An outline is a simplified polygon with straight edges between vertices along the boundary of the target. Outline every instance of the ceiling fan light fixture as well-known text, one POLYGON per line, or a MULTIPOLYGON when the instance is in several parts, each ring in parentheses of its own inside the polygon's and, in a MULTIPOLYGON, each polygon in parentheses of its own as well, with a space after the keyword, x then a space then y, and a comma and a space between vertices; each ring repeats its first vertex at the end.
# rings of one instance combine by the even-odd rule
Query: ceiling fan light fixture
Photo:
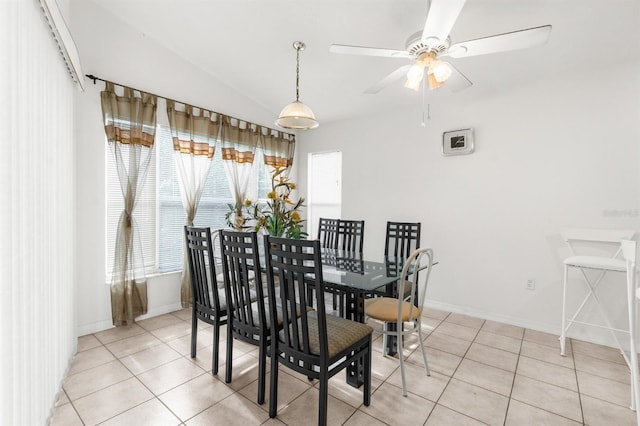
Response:
POLYGON ((452 68, 448 63, 441 61, 437 60, 432 63, 430 67, 430 72, 434 77, 437 82, 442 83, 446 81, 450 77, 452 73, 452 68))
POLYGON ((428 78, 428 85, 430 90, 433 90, 441 87, 445 83, 437 81, 433 73, 428 73, 427 80, 428 78))
POLYGON ((413 90, 418 90, 422 81, 424 77, 424 71, 425 71, 424 67, 418 64, 413 64, 407 73, 406 78, 407 78, 404 86, 413 90))
POLYGON ((421 82, 421 80, 411 80, 407 79, 405 82, 404 87, 407 88, 417 91, 419 89, 421 82))
POLYGON ((294 41, 293 46, 296 51, 296 97, 295 101, 285 106, 282 110, 278 118, 275 122, 276 125, 282 128, 298 130, 306 130, 315 128, 319 126, 314 114, 310 108, 301 102, 299 100, 299 57, 300 51, 305 49, 306 45, 300 41, 294 41))

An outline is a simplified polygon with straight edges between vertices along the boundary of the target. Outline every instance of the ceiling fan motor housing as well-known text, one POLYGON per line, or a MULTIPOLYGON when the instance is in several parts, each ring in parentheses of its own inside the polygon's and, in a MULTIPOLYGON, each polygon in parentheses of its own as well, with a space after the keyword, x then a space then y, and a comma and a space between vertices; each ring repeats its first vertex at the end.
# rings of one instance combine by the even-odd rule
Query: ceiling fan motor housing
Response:
POLYGON ((446 52, 450 45, 450 39, 448 36, 445 42, 437 45, 430 45, 426 43, 422 42, 422 31, 418 31, 409 37, 406 43, 406 49, 409 54, 411 58, 416 59, 423 53, 428 52, 432 52, 436 54, 436 56, 445 52, 446 52))

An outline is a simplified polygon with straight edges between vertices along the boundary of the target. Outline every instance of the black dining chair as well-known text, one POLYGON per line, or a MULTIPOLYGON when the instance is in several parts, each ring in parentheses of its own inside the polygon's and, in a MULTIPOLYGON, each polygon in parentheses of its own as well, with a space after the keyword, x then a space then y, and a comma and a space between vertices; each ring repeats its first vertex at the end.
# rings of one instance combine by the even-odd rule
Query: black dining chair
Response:
POLYGON ((363 251, 364 230, 365 220, 339 220, 338 223, 337 238, 336 249, 352 252, 362 253, 363 251))
MULTIPOLYGON (((387 267, 389 273, 397 274, 401 272, 404 262, 416 249, 420 248, 420 241, 421 223, 407 222, 387 222, 384 254, 387 267)), ((395 296, 392 294, 385 294, 389 296, 395 296)))
POLYGON ((328 387, 328 379, 354 362, 362 362, 364 383, 363 394, 363 404, 369 407, 371 392, 371 344, 372 328, 361 323, 326 314, 324 302, 323 280, 320 247, 319 241, 285 239, 267 236, 265 240, 265 257, 269 310, 272 324, 276 321, 279 314, 283 321, 283 328, 279 333, 275 328, 271 328, 271 365, 269 414, 272 419, 277 414, 278 374, 279 364, 311 378, 319 380, 319 400, 318 425, 327 425, 328 387), (314 286, 317 310, 306 310, 304 306, 309 306, 306 289, 307 285, 314 286), (280 284, 277 292, 275 286, 276 280, 280 284))
POLYGON ((386 229, 385 247, 384 254, 386 258, 391 257, 407 259, 413 252, 420 247, 420 241, 421 223, 403 222, 392 222, 388 221, 386 229))
MULTIPOLYGON (((322 248, 329 249, 336 249, 338 242, 338 229, 339 219, 325 218, 319 218, 317 239, 319 240, 322 248)), ((335 289, 328 288, 324 290, 332 296, 332 306, 334 311, 337 311, 338 307, 338 300, 340 296, 340 292, 335 289)), ((309 299, 311 299, 311 292, 309 295, 309 299)))
POLYGON ((193 227, 185 226, 184 230, 192 293, 192 320, 191 343, 191 358, 196 358, 197 334, 198 319, 213 325, 213 341, 212 374, 216 375, 218 371, 220 326, 227 323, 227 305, 225 291, 216 285, 216 277, 215 260, 210 228, 193 227))
POLYGON ((266 295, 263 288, 257 239, 257 234, 253 232, 239 232, 227 230, 220 230, 219 235, 221 254, 221 261, 225 286, 226 298, 229 302, 228 317, 226 364, 225 382, 230 383, 232 379, 233 355, 233 340, 237 339, 259 347, 258 362, 258 391, 257 402, 263 405, 265 397, 265 386, 267 349, 271 339, 269 318, 266 313, 266 295))
MULTIPOLYGON (((364 233, 364 220, 344 220, 340 219, 338 222, 337 236, 335 248, 339 250, 345 251, 353 254, 362 256, 363 251, 364 233)), ((345 315, 345 295, 334 289, 333 292, 333 309, 336 310, 336 298, 338 301, 338 309, 340 317, 345 315)))
POLYGON ((338 219, 323 218, 319 218, 317 238, 320 242, 322 248, 336 248, 337 244, 338 219))
MULTIPOLYGON (((420 241, 421 223, 407 222, 394 222, 388 221, 386 227, 384 255, 388 275, 399 275, 402 269, 404 262, 414 251, 420 247, 420 241)), ((395 287, 391 286, 388 290, 372 292, 368 297, 381 296, 394 296, 395 287)))
MULTIPOLYGON (((386 226, 385 245, 384 251, 385 263, 388 275, 400 275, 405 262, 415 250, 417 250, 420 246, 421 223, 417 222, 396 222, 388 221, 386 226)), ((365 310, 374 301, 370 298, 383 297, 397 297, 399 288, 402 290, 404 298, 408 297, 412 287, 408 285, 400 287, 397 281, 394 285, 386 286, 384 290, 375 291, 366 295, 365 306, 365 310)), ((386 344, 383 348, 384 354, 393 355, 397 352, 397 341, 393 335, 391 339, 386 339, 386 344)), ((390 332, 395 330, 396 325, 391 323, 385 323, 384 327, 390 332)), ((417 302, 417 295, 414 295, 413 300, 417 302)))

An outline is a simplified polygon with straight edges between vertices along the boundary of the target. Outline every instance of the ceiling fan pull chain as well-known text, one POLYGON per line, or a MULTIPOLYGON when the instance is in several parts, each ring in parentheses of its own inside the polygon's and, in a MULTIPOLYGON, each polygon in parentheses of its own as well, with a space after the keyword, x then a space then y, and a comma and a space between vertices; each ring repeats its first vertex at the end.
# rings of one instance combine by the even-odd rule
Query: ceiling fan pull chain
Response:
MULTIPOLYGON (((422 83, 423 88, 422 93, 422 121, 421 125, 426 128, 425 115, 425 100, 426 84, 424 79, 422 83)), ((427 115, 426 119, 428 120, 432 119, 430 117, 430 104, 426 103, 426 111, 427 115)))

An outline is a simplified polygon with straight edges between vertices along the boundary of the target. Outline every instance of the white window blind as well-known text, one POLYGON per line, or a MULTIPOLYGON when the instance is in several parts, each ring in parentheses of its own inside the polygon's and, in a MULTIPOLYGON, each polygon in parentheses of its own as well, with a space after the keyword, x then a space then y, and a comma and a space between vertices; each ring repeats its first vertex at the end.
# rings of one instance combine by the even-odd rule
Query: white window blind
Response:
POLYGON ((308 159, 308 221, 307 226, 309 230, 309 235, 314 238, 317 236, 318 219, 322 217, 329 218, 340 218, 341 214, 341 177, 342 163, 341 152, 335 151, 333 152, 310 153, 308 159))
MULTIPOLYGON (((154 158, 148 174, 142 194, 134 211, 141 239, 146 273, 150 274, 176 271, 182 269, 183 231, 186 216, 181 202, 180 189, 174 163, 172 142, 170 130, 159 115, 156 136, 154 158)), ((228 210, 228 204, 234 203, 223 166, 219 146, 217 147, 193 225, 218 229, 227 227, 225 216, 228 210)), ((106 189, 107 221, 106 276, 109 283, 112 271, 114 247, 118 221, 123 208, 123 201, 113 155, 107 147, 106 189)), ((247 194, 251 200, 264 199, 271 186, 270 178, 264 165, 262 150, 258 147, 247 194)))

